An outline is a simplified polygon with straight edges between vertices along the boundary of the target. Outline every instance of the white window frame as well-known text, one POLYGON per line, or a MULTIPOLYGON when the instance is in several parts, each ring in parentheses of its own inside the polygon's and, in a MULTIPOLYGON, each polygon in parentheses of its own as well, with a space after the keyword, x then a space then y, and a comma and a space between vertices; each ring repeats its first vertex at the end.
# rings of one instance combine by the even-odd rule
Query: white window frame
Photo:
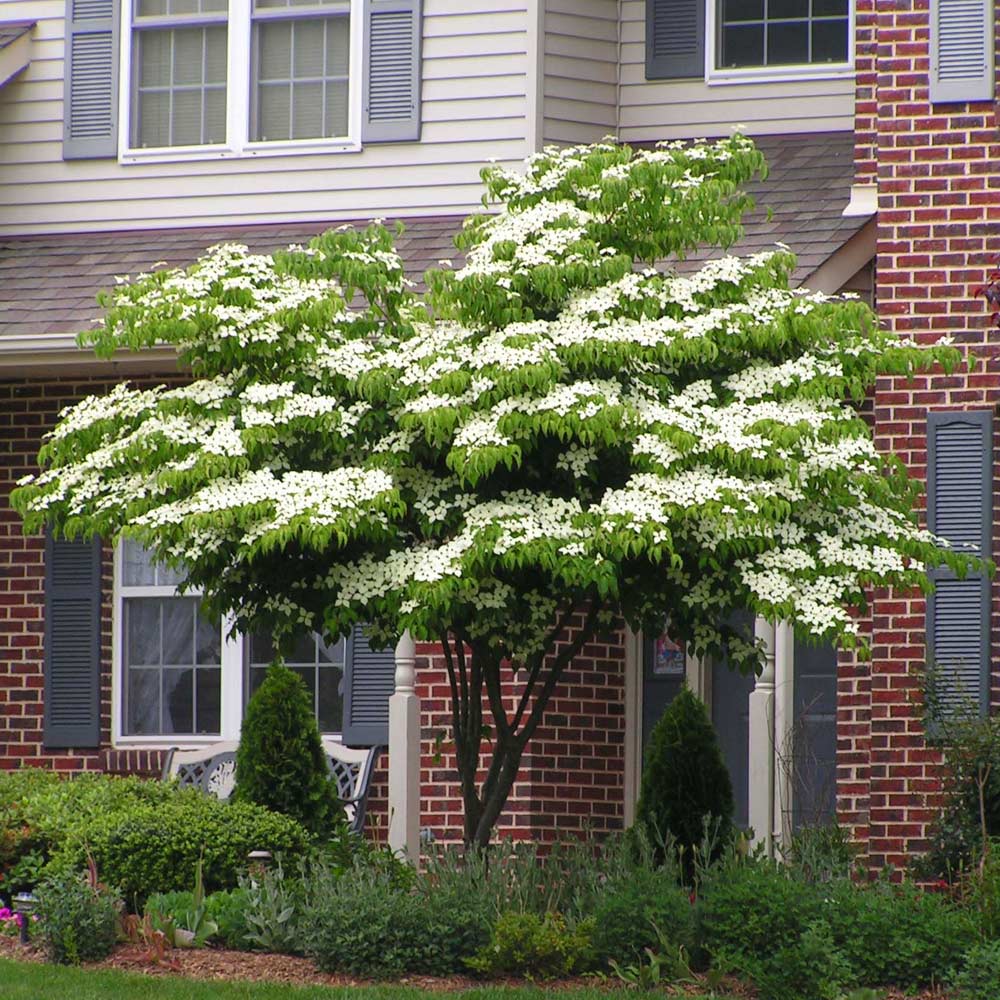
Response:
MULTIPOLYGON (((212 145, 135 148, 131 147, 132 109, 133 0, 123 0, 119 58, 119 161, 124 164, 183 162, 327 153, 358 152, 361 148, 363 35, 364 31, 362 0, 350 0, 350 35, 348 133, 346 137, 252 142, 249 137, 251 98, 252 25, 251 0, 229 0, 227 27, 228 47, 227 74, 227 142, 212 145)), ((289 15, 305 16, 303 8, 290 8, 289 15)))
POLYGON ((854 77, 855 69, 855 0, 849 0, 847 33, 848 37, 847 61, 840 63, 832 63, 730 68, 716 68, 716 61, 719 25, 719 9, 721 0, 706 0, 707 6, 705 36, 705 80, 709 86, 721 86, 739 84, 790 82, 808 80, 828 80, 854 77))
MULTIPOLYGON (((179 596, 173 585, 124 586, 124 545, 115 545, 113 569, 112 654, 112 742, 115 747, 137 747, 158 748, 183 745, 192 747, 208 745, 224 740, 238 740, 243 712, 244 696, 243 683, 243 636, 230 636, 232 621, 224 619, 220 624, 222 642, 220 683, 221 715, 219 734, 170 734, 128 735, 124 734, 125 674, 124 600, 130 598, 179 596)), ((181 596, 197 596, 197 591, 190 591, 181 596)))

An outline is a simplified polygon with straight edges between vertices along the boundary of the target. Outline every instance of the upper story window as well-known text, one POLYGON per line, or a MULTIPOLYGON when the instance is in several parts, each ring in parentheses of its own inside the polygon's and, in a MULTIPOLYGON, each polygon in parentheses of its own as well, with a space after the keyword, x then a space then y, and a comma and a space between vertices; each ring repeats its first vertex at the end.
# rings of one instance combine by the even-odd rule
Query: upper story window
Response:
POLYGON ((762 82, 844 75, 852 72, 853 48, 852 43, 853 13, 851 0, 646 0, 646 75, 648 79, 703 79, 710 83, 762 82))
POLYGON ((366 143, 418 141, 421 128, 421 0, 67 0, 63 155, 66 160, 117 157, 124 163, 356 150, 366 143))
POLYGON ((848 56, 849 0, 718 0, 718 26, 715 50, 715 64, 717 68, 767 67, 797 65, 814 65, 846 63, 848 56))
POLYGON ((352 67, 358 60, 359 39, 352 27, 357 0, 132 0, 127 56, 130 61, 130 85, 127 108, 130 151, 179 147, 224 147, 237 152, 258 143, 328 140, 347 145, 357 133, 357 115, 353 113, 358 82, 352 67))

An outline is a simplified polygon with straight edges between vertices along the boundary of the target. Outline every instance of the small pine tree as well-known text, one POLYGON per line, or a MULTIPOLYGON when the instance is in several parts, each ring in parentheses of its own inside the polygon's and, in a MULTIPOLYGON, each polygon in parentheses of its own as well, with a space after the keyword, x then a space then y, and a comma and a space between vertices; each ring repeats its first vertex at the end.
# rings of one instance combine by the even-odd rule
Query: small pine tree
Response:
POLYGON ((652 730, 646 752, 635 823, 643 826, 654 844, 669 833, 684 850, 684 856, 689 859, 692 847, 701 843, 706 815, 718 826, 718 843, 725 843, 732 835, 734 807, 732 784, 715 731, 703 702, 685 685, 668 706, 652 730))
POLYGON ((247 705, 236 761, 236 799, 256 803, 294 818, 317 836, 329 835, 337 822, 344 818, 334 783, 330 780, 325 756, 309 695, 301 679, 283 664, 276 662, 269 667, 264 680, 247 705))

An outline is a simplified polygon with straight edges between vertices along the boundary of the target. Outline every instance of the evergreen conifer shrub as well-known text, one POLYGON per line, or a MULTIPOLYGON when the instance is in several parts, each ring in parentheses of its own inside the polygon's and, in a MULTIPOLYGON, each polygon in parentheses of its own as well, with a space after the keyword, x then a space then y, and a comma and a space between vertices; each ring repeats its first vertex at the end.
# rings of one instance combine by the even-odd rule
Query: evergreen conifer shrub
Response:
POLYGON ((343 811, 334 783, 330 780, 326 759, 309 695, 301 679, 283 664, 276 662, 269 667, 264 680, 247 705, 236 761, 236 796, 238 800, 253 802, 296 819, 314 835, 329 837, 337 823, 343 821, 343 811))
POLYGON ((653 729, 647 747, 635 823, 644 826, 654 844, 669 834, 684 851, 684 858, 690 858, 692 849, 702 841, 705 816, 718 826, 717 843, 724 844, 732 835, 734 806, 732 786, 716 733, 703 702, 685 686, 669 705, 653 729))

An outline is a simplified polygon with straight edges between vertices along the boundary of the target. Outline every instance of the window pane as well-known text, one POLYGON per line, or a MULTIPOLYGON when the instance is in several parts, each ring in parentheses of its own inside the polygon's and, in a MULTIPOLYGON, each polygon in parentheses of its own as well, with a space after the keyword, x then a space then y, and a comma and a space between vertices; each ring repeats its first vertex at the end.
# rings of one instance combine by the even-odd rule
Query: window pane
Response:
POLYGON ((285 9, 299 7, 328 7, 336 9, 345 9, 348 5, 348 0, 254 0, 254 10, 285 9))
POLYGON ((810 0, 768 0, 768 20, 793 18, 807 20, 810 12, 810 0))
POLYGON ((723 0, 722 11, 722 17, 725 22, 755 20, 761 20, 764 16, 764 0, 723 0))
POLYGON ((204 82, 208 84, 225 84, 227 79, 227 29, 222 26, 206 28, 204 33, 205 43, 205 61, 204 82))
POLYGON ((317 636, 318 660, 323 665, 328 663, 343 666, 345 660, 346 644, 346 640, 341 639, 333 643, 329 643, 317 636))
POLYGON ((800 23, 773 23, 768 26, 768 37, 767 60, 768 65, 796 64, 807 63, 809 59, 808 39, 809 27, 807 22, 800 23))
POLYGON ((764 27, 760 26, 750 26, 726 27, 722 34, 722 56, 720 65, 724 67, 758 66, 763 65, 764 53, 764 27))
POLYGON ((288 139, 290 135, 290 84, 262 84, 259 89, 259 100, 258 127, 254 139, 262 141, 288 139))
POLYGON ((338 733, 342 731, 343 725, 343 671, 336 667, 320 667, 319 672, 319 686, 317 712, 317 720, 321 733, 338 733))
POLYGON ((195 671, 196 683, 196 707, 195 732, 201 734, 218 733, 221 729, 221 670, 217 668, 200 668, 195 671))
POLYGON ((349 18, 331 18, 326 22, 327 28, 327 75, 332 76, 340 75, 347 76, 349 69, 350 41, 350 25, 349 18))
POLYGON ((144 31, 137 33, 137 58, 139 66, 139 79, 141 87, 168 86, 171 78, 171 66, 172 32, 144 31))
POLYGON ((308 632, 297 635, 293 649, 287 659, 288 664, 314 664, 316 660, 316 639, 313 633, 308 632))
POLYGON ((206 618, 199 609, 196 614, 196 664, 216 665, 221 663, 221 648, 222 644, 220 623, 206 618))
POLYGON ((813 0, 813 17, 828 16, 847 16, 849 9, 848 0, 813 0))
POLYGON ((137 16, 157 16, 166 14, 168 11, 168 0, 137 0, 135 11, 137 16))
POLYGON ((262 667, 252 667, 249 672, 248 697, 251 697, 258 690, 266 675, 266 668, 262 667))
POLYGON ((193 724, 194 670, 190 668, 184 669, 166 669, 162 670, 163 684, 163 734, 184 734, 194 732, 193 724))
POLYGON ((348 131, 348 109, 349 91, 348 82, 344 82, 327 84, 327 93, 325 132, 325 136, 345 136, 348 131))
POLYGON ((156 599, 128 599, 123 601, 126 658, 128 666, 158 665, 160 661, 160 601, 156 599))
POLYGON ((155 669, 138 669, 127 671, 126 704, 126 720, 125 731, 126 735, 157 735, 160 731, 160 672, 155 669))
POLYGON ((203 59, 205 39, 201 30, 179 30, 170 33, 174 38, 173 67, 173 84, 183 85, 201 84, 203 80, 203 59))
POLYGON ((161 602, 163 618, 163 647, 162 664, 187 665, 192 664, 194 655, 194 633, 195 601, 191 599, 166 599, 161 602))
POLYGON ((172 127, 172 136, 171 145, 196 145, 201 142, 202 132, 202 103, 200 91, 176 91, 173 96, 172 127))
POLYGON ((297 139, 321 137, 324 133, 323 126, 323 97, 324 85, 320 83, 296 83, 293 87, 293 119, 292 138, 297 139))
POLYGON ((250 662, 253 664, 268 665, 274 658, 275 652, 270 636, 260 634, 256 634, 251 637, 251 645, 250 662))
POLYGON ((226 134, 226 89, 221 89, 207 91, 205 95, 204 124, 204 142, 209 144, 225 142, 226 134))
POLYGON ((122 556, 123 586, 148 585, 155 583, 155 576, 150 555, 146 549, 134 541, 127 539, 122 542, 122 556))
POLYGON ((834 62, 846 62, 848 58, 848 25, 846 21, 821 21, 813 23, 813 54, 812 59, 813 63, 834 62))
POLYGON ((307 20, 294 22, 293 38, 294 48, 294 74, 296 78, 316 78, 324 76, 324 37, 325 23, 307 20))
POLYGON ((258 74, 260 80, 288 80, 291 75, 291 39, 292 23, 279 21, 268 23, 263 23, 256 26, 258 37, 258 74))

